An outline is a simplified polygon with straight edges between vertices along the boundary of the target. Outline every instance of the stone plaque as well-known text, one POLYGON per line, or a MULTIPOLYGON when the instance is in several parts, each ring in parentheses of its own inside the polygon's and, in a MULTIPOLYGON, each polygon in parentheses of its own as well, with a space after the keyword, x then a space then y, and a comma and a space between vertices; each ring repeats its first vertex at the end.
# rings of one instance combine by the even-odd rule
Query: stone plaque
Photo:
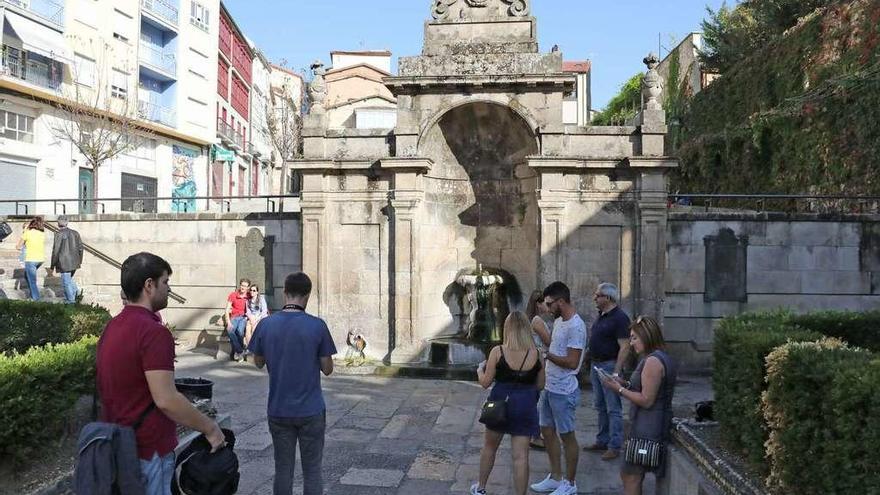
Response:
POLYGON ((748 236, 737 236, 730 228, 722 228, 717 235, 704 237, 704 242, 706 250, 705 263, 705 289, 704 298, 705 302, 722 301, 747 302, 747 258, 748 236))
POLYGON ((239 279, 247 278, 258 285, 262 294, 269 296, 274 295, 273 278, 273 256, 274 236, 264 237, 258 228, 251 228, 245 236, 236 236, 236 279, 233 283, 236 287, 239 279))

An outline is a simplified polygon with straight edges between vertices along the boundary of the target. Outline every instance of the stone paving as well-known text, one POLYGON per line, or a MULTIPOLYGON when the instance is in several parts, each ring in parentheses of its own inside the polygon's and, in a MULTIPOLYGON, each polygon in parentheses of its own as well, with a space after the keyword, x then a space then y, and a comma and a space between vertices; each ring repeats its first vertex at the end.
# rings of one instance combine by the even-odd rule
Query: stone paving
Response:
MULTIPOLYGON (((325 493, 353 495, 428 495, 454 493, 465 494, 477 477, 480 449, 483 439, 483 427, 477 420, 477 412, 487 393, 478 384, 467 382, 347 375, 338 367, 337 372, 323 380, 327 410, 327 427, 324 460, 325 493)), ((274 470, 273 451, 266 421, 267 374, 248 363, 220 361, 196 352, 179 351, 177 376, 205 377, 215 381, 214 402, 220 412, 230 414, 237 440, 236 449, 241 465, 240 495, 271 495, 274 470)), ((620 494, 619 461, 601 461, 598 454, 581 452, 577 481, 580 494, 620 494)), ((686 412, 694 402, 711 398, 711 388, 706 378, 684 377, 676 391, 676 408, 686 412)), ((509 440, 504 440, 486 491, 491 494, 510 494, 512 485, 509 440)), ((596 414, 590 406, 590 391, 585 389, 578 413, 578 440, 583 445, 593 441, 596 429, 596 414)), ((531 483, 547 475, 549 464, 545 452, 532 450, 530 457, 531 483)), ((298 459, 294 493, 301 494, 301 473, 298 459)))

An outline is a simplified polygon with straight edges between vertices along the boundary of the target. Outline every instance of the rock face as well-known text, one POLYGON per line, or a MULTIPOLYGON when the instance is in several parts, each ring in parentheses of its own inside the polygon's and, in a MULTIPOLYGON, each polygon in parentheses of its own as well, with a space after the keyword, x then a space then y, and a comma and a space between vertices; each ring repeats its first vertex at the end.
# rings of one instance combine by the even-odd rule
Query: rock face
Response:
POLYGON ((575 76, 562 72, 562 52, 540 53, 537 41, 537 23, 526 0, 435 0, 425 26, 422 54, 399 59, 399 75, 384 80, 398 102, 398 121, 394 130, 330 130, 320 112, 307 116, 303 132, 305 158, 292 164, 303 173, 303 267, 316 281, 315 302, 341 344, 348 330, 355 327, 371 344, 372 357, 396 362, 422 360, 429 339, 461 333, 466 318, 462 293, 454 287, 457 275, 479 264, 504 276, 509 308, 522 309, 524 293, 561 279, 568 283, 585 318, 592 307, 590 298, 596 283, 608 280, 622 286, 627 311, 658 315, 662 296, 663 238, 665 230, 665 170, 675 162, 662 158, 663 123, 650 114, 641 127, 576 127, 562 125, 562 100, 575 90, 575 76))

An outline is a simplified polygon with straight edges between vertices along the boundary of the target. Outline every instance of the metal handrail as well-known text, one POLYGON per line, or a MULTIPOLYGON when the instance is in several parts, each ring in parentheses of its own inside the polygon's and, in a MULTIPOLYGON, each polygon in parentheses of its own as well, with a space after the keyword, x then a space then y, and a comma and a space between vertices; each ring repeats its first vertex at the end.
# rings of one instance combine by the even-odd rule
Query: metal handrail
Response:
POLYGON ((676 204, 683 200, 703 200, 706 212, 710 209, 714 201, 734 200, 755 201, 759 209, 763 210, 767 201, 793 201, 797 202, 810 201, 846 201, 853 202, 857 207, 859 213, 863 212, 865 204, 874 203, 876 209, 880 212, 880 196, 868 195, 864 196, 825 194, 762 194, 740 193, 669 193, 668 198, 670 204, 676 204))
MULTIPOLYGON (((88 252, 106 263, 118 269, 122 269, 122 264, 86 242, 82 242, 84 250, 88 252)), ((180 295, 172 291, 169 291, 169 297, 180 304, 186 304, 187 299, 180 295)), ((47 222, 44 223, 44 227, 56 234, 61 230, 57 227, 47 222)))
POLYGON ((273 213, 283 213, 285 198, 300 198, 300 193, 286 194, 242 196, 177 196, 165 197, 131 196, 112 198, 54 198, 32 199, 0 199, 0 204, 15 204, 15 215, 19 215, 20 207, 24 207, 24 216, 29 215, 28 203, 53 203, 53 210, 57 215, 58 205, 62 205, 62 214, 66 214, 66 203, 86 204, 91 203, 101 205, 103 214, 106 210, 106 203, 111 202, 134 201, 183 201, 184 212, 170 212, 173 213, 194 213, 198 211, 188 212, 188 201, 206 200, 206 211, 210 211, 211 201, 217 201, 223 203, 226 207, 226 212, 230 212, 232 201, 259 200, 266 199, 266 211, 273 213))

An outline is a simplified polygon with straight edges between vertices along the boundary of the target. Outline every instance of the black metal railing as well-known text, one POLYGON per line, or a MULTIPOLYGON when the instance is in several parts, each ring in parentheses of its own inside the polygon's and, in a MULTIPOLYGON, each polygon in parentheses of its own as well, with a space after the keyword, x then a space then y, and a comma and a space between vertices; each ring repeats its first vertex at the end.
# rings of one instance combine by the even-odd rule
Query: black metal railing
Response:
POLYGON ((141 211, 122 210, 123 212, 146 213, 191 213, 211 211, 230 212, 233 202, 239 202, 259 200, 265 200, 265 211, 272 213, 284 213, 285 200, 292 200, 299 197, 299 194, 285 194, 283 195, 223 196, 188 196, 154 197, 144 196, 88 199, 84 198, 12 199, 0 199, 0 205, 9 204, 14 204, 14 216, 31 215, 30 206, 40 203, 52 203, 54 215, 68 213, 68 205, 73 204, 77 205, 80 211, 91 213, 99 209, 101 214, 106 214, 106 207, 108 203, 124 203, 145 205, 141 211), (169 206, 168 211, 146 211, 146 203, 158 205, 164 203, 169 206), (205 202, 202 209, 197 208, 197 202, 205 202))
POLYGON ((669 207, 682 206, 701 207, 708 211, 712 208, 725 208, 748 209, 764 212, 770 211, 818 213, 880 213, 880 196, 787 194, 736 194, 675 193, 667 195, 669 207))
MULTIPOLYGON (((122 264, 118 261, 89 244, 85 242, 82 242, 84 250, 104 262, 118 269, 122 269, 122 264)), ((180 295, 169 290, 169 298, 181 304, 186 304, 187 299, 180 295)), ((47 222, 43 224, 45 228, 57 234, 59 232, 59 228, 47 222)))

